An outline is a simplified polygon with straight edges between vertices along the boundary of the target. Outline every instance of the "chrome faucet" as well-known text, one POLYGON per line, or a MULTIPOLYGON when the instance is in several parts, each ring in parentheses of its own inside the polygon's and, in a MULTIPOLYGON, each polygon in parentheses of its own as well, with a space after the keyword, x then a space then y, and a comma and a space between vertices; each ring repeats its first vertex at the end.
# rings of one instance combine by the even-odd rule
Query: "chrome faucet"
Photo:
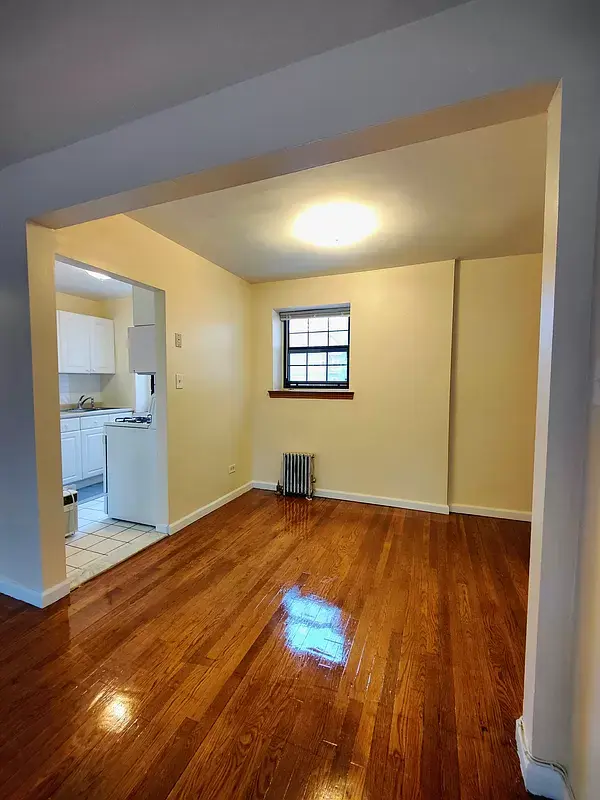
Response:
POLYGON ((90 408, 93 409, 95 408, 95 402, 93 396, 88 396, 82 395, 79 399, 77 406, 77 408, 83 410, 86 402, 90 399, 91 403, 90 408))

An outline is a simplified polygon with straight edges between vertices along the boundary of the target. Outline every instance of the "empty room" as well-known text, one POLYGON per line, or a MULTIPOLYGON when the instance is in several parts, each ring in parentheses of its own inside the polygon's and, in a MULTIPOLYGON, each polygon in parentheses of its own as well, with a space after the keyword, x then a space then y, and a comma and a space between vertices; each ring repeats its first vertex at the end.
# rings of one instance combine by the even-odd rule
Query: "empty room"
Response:
POLYGON ((600 124, 593 101, 600 80, 593 38, 594 13, 573 17, 559 0, 529 8, 488 0, 365 10, 351 2, 341 28, 329 9, 257 9, 254 20, 189 7, 121 9, 88 5, 49 12, 32 0, 32 28, 16 5, 2 12, 8 97, 20 96, 11 125, 0 136, 0 197, 6 220, 0 281, 5 372, 0 559, 0 708, 9 724, 0 740, 0 795, 4 798, 357 798, 595 798, 598 741, 597 450, 598 361, 595 272, 600 124), (65 37, 90 54, 76 77, 61 59, 30 97, 21 91, 35 63, 13 45, 38 49, 38 63, 50 63, 65 37))

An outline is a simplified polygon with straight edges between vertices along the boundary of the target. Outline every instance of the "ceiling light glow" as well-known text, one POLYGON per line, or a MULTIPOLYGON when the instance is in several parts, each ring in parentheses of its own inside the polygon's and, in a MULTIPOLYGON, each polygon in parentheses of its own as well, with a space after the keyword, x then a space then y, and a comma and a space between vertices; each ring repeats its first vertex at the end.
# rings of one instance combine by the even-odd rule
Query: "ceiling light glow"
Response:
POLYGON ((110 280, 110 277, 101 273, 89 270, 85 270, 85 272, 89 275, 99 280, 110 280))
POLYGON ((352 202, 331 202, 313 206, 298 216, 293 227, 294 236, 302 241, 321 247, 342 247, 351 245, 363 240, 375 232, 378 227, 377 217, 373 210, 367 206, 352 202))

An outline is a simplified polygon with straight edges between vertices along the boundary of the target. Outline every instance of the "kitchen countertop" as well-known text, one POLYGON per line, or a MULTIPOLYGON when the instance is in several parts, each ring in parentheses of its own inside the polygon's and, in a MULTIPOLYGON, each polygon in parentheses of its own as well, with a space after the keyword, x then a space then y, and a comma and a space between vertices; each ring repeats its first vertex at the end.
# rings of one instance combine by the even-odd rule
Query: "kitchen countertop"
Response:
POLYGON ((61 418, 72 418, 102 415, 122 414, 130 413, 134 410, 130 407, 117 407, 115 408, 97 408, 92 411, 84 411, 77 409, 70 409, 61 410, 60 414, 61 418))

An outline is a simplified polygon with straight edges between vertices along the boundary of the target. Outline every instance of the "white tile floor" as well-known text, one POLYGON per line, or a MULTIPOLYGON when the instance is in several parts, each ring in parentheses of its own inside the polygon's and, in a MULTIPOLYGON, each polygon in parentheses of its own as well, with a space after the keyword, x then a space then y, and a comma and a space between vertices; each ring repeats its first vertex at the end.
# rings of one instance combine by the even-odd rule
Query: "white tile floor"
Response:
POLYGON ((157 532, 152 526, 141 525, 115 520, 107 516, 104 511, 104 497, 84 502, 78 505, 78 531, 65 540, 67 569, 67 575, 73 588, 117 564, 166 536, 157 532))

